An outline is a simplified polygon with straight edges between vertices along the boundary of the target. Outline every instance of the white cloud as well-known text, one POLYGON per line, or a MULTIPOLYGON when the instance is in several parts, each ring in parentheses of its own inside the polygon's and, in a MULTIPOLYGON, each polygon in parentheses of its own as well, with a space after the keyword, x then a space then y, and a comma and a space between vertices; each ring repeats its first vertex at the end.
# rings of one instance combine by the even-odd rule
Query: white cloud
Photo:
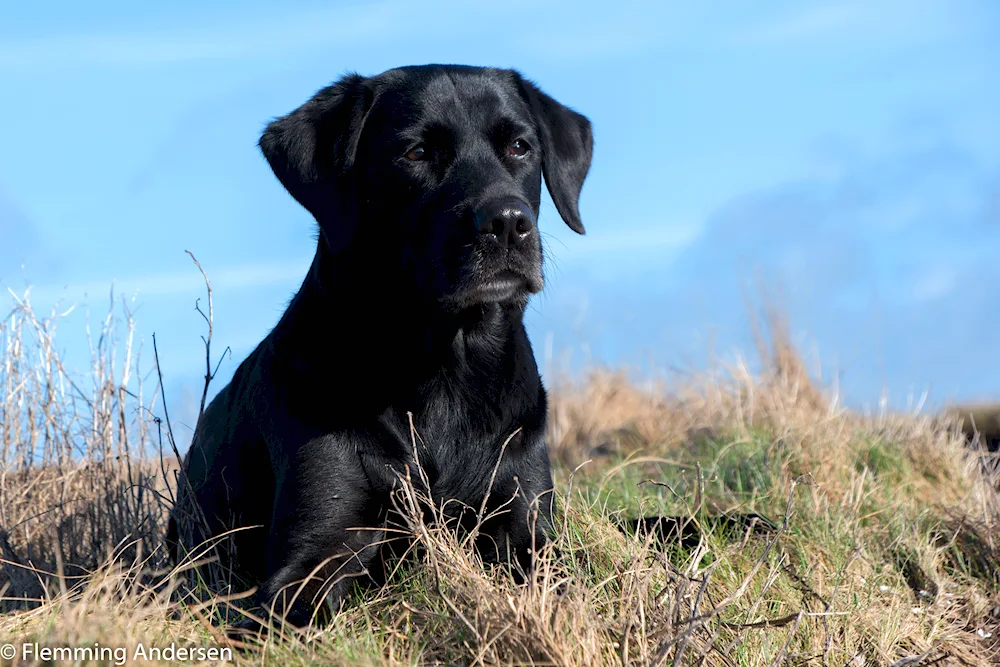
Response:
POLYGON ((18 70, 73 66, 143 67, 203 61, 272 56, 300 52, 319 47, 341 47, 362 44, 427 27, 427 17, 433 13, 436 31, 450 29, 449 23, 470 19, 470 14, 481 14, 484 7, 452 0, 439 0, 433 11, 405 0, 384 0, 374 3, 299 12, 275 11, 249 16, 237 14, 215 23, 180 29, 152 30, 141 28, 124 33, 54 35, 19 39, 7 39, 0 43, 0 69, 18 70))
POLYGON ((920 276, 913 285, 911 293, 911 299, 916 302, 929 301, 946 295, 954 290, 958 283, 958 275, 953 267, 943 266, 935 266, 920 276))
POLYGON ((659 255, 672 255, 688 247, 698 237, 702 226, 683 223, 670 223, 666 222, 656 226, 634 226, 624 227, 612 233, 588 234, 575 243, 571 252, 559 251, 560 262, 567 262, 589 260, 596 256, 607 260, 632 260, 638 255, 646 256, 650 254, 659 255))
MULTIPOLYGON (((195 266, 188 271, 137 276, 122 279, 110 278, 62 286, 54 285, 32 287, 28 295, 32 303, 43 306, 60 302, 66 306, 88 299, 103 298, 114 288, 115 294, 129 297, 168 296, 187 294, 198 295, 204 293, 205 288, 202 276, 195 266)), ((307 273, 312 257, 300 259, 246 264, 217 269, 206 268, 214 291, 234 291, 258 287, 288 285, 294 289, 307 273)), ((12 289, 19 297, 25 290, 12 289)))
POLYGON ((867 0, 838 0, 837 2, 811 3, 751 24, 734 32, 732 38, 736 44, 753 46, 774 45, 786 45, 794 42, 811 43, 831 39, 853 48, 863 45, 895 46, 901 43, 917 44, 932 41, 948 40, 957 36, 969 36, 983 28, 982 13, 990 9, 978 0, 896 0, 888 2, 871 2, 867 0))
POLYGON ((35 69, 50 66, 109 66, 140 67, 208 60, 261 56, 327 44, 342 44, 366 40, 387 32, 392 23, 388 19, 404 13, 406 7, 398 1, 385 1, 360 7, 293 13, 274 12, 249 18, 232 17, 219 25, 195 27, 184 31, 155 30, 151 31, 136 30, 125 33, 58 35, 19 39, 7 39, 0 43, 0 69, 35 69))
POLYGON ((567 20, 563 9, 550 5, 551 12, 528 0, 505 0, 502 7, 481 3, 468 3, 457 0, 436 0, 431 7, 403 0, 384 0, 374 3, 297 12, 275 11, 248 16, 239 13, 214 23, 182 28, 149 29, 144 26, 125 32, 97 34, 67 34, 3 40, 0 44, 0 70, 27 71, 89 67, 137 68, 216 60, 271 57, 305 52, 317 48, 342 48, 361 45, 373 48, 373 43, 408 36, 418 41, 435 40, 428 48, 446 47, 454 36, 468 35, 470 26, 487 26, 527 11, 534 14, 533 20, 511 26, 513 32, 502 37, 513 53, 529 51, 553 58, 570 58, 631 50, 659 34, 641 14, 619 10, 608 14, 603 22, 590 21, 581 26, 567 20))
POLYGON ((855 10, 846 3, 834 6, 814 6, 804 9, 800 9, 751 26, 738 34, 745 43, 772 43, 809 38, 838 31, 850 25, 855 18, 855 10))
POLYGON ((655 43, 678 44, 690 40, 693 26, 704 22, 697 8, 683 5, 667 6, 643 0, 619 0, 614 6, 601 4, 578 13, 567 14, 556 6, 552 12, 539 16, 534 26, 527 25, 511 37, 517 51, 527 51, 556 60, 576 60, 580 58, 604 57, 639 51, 655 43))
POLYGON ((548 277, 561 293, 560 299, 575 298, 586 288, 562 280, 565 275, 583 271, 592 285, 627 281, 652 271, 661 271, 675 261, 701 234, 702 226, 664 222, 658 225, 630 225, 613 232, 588 233, 585 237, 576 237, 565 243, 548 241, 545 248, 548 277))

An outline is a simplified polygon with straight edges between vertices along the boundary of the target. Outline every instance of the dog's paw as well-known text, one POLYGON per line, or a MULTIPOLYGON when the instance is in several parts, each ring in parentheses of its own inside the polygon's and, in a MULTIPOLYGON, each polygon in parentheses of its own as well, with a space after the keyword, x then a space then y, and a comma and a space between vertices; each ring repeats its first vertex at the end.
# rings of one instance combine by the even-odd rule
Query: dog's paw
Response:
POLYGON ((259 642, 268 634, 270 627, 254 616, 248 615, 226 628, 226 635, 231 641, 244 647, 250 644, 259 642))

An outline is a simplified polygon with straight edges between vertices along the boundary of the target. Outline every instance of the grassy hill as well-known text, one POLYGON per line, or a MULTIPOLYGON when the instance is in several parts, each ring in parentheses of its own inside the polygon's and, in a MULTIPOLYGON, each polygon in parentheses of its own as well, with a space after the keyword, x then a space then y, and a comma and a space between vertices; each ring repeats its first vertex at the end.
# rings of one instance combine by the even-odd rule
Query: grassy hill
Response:
MULTIPOLYGON (((233 653, 239 664, 511 664, 838 665, 995 664, 1000 658, 1000 497, 995 457, 970 446, 962 431, 962 412, 937 415, 859 414, 843 409, 813 383, 780 326, 773 326, 768 343, 760 345, 765 371, 755 377, 739 362, 674 387, 638 387, 619 372, 597 369, 583 380, 554 382, 549 437, 558 490, 558 556, 543 552, 532 586, 516 587, 503 572, 488 572, 455 536, 426 524, 415 511, 410 526, 422 549, 418 566, 400 568, 383 589, 363 594, 326 629, 284 634, 233 653), (628 520, 667 515, 680 518, 681 531, 660 535, 628 520), (760 517, 749 524, 724 519, 738 513, 760 517)), ((93 335, 93 366, 78 376, 61 365, 52 321, 41 320, 23 302, 0 325, 0 595, 0 640, 21 646, 124 648, 131 662, 137 647, 221 647, 227 644, 210 620, 229 602, 179 599, 176 574, 164 569, 161 541, 177 463, 154 375, 142 377, 129 322, 112 314, 93 335)), ((115 664, 107 652, 103 659, 79 664, 115 664)), ((141 370, 149 372, 148 349, 141 370)))

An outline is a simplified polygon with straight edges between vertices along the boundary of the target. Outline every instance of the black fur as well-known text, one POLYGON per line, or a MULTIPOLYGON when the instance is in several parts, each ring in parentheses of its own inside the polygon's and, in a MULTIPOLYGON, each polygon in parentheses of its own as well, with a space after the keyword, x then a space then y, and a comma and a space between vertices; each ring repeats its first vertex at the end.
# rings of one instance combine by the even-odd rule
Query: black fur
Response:
MULTIPOLYGON (((417 448, 435 503, 453 499, 477 511, 489 491, 488 513, 514 498, 507 511, 485 525, 478 547, 488 561, 505 561, 507 552, 523 572, 550 534, 552 483, 545 442, 546 396, 522 319, 529 295, 543 289, 542 252, 537 226, 542 175, 564 222, 583 234, 577 200, 592 158, 590 121, 549 97, 513 70, 430 65, 395 69, 373 77, 346 75, 291 113, 268 124, 259 146, 281 184, 317 219, 320 233, 313 265, 278 324, 241 365, 201 418, 183 465, 209 530, 191 519, 190 497, 183 480, 168 537, 175 559, 211 535, 233 527, 261 525, 235 534, 232 548, 220 549, 223 563, 250 585, 261 584, 258 599, 298 626, 308 622, 322 593, 336 606, 352 576, 377 571, 393 487, 414 461, 408 412, 419 437, 417 448), (318 573, 321 580, 338 571, 335 584, 311 583, 291 606, 277 593, 331 556, 338 556, 318 573), (507 438, 509 442, 491 488, 488 484, 507 438)), ((470 517, 455 509, 456 521, 470 517)))

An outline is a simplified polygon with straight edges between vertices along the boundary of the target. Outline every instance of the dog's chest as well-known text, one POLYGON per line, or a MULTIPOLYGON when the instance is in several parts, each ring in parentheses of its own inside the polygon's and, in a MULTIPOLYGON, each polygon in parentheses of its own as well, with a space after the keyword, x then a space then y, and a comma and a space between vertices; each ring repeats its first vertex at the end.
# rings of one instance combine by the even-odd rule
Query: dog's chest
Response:
POLYGON ((488 382, 462 383, 454 377, 443 376, 425 386, 420 404, 413 413, 413 426, 409 433, 412 462, 419 463, 427 477, 432 495, 437 499, 455 499, 468 502, 478 502, 486 492, 492 478, 519 457, 527 437, 535 436, 529 417, 535 407, 525 400, 522 388, 513 383, 504 384, 499 377, 488 382), (502 452, 505 466, 498 465, 502 452))

